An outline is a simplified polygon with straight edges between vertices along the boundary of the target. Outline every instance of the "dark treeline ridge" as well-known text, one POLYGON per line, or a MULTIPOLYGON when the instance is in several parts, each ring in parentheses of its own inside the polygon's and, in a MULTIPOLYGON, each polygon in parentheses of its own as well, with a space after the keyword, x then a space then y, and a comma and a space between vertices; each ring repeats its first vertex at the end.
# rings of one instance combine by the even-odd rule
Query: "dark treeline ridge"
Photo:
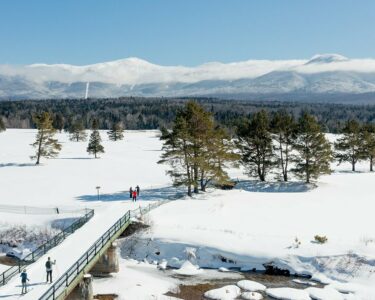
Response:
POLYGON ((186 104, 187 100, 195 100, 214 116, 218 123, 228 128, 235 128, 242 117, 249 117, 259 110, 264 109, 272 115, 278 110, 283 109, 298 118, 304 111, 315 116, 325 132, 337 133, 341 130, 348 119, 355 119, 362 123, 375 123, 375 105, 357 105, 314 103, 281 102, 232 100, 225 100, 210 98, 150 98, 124 97, 122 98, 94 99, 27 100, 19 101, 0 101, 0 116, 8 128, 34 128, 33 115, 46 111, 52 114, 59 122, 64 129, 68 129, 78 120, 83 123, 84 128, 90 128, 93 119, 97 119, 100 129, 110 129, 114 123, 121 122, 126 129, 157 129, 163 127, 171 128, 177 112, 186 104))

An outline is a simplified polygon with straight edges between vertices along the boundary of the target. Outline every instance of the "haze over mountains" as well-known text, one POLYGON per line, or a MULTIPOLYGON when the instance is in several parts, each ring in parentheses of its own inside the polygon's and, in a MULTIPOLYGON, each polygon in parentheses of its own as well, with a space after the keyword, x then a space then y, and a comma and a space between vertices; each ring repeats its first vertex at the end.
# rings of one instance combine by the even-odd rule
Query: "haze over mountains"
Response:
POLYGON ((137 58, 132 58, 84 66, 77 66, 62 64, 49 65, 45 64, 37 64, 22 66, 0 65, 0 99, 84 98, 87 82, 90 82, 89 97, 150 96, 162 96, 166 97, 183 96, 212 96, 251 99, 341 101, 345 102, 358 101, 375 103, 375 59, 350 59, 337 54, 314 55, 310 60, 252 60, 227 64, 216 62, 212 62, 194 67, 176 66, 159 66, 137 58))

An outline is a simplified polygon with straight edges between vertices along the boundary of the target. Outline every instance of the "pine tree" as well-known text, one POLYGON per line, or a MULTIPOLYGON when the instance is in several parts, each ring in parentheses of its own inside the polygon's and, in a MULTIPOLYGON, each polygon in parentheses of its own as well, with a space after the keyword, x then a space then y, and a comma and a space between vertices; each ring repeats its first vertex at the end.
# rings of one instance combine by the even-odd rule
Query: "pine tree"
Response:
POLYGON ((364 155, 362 146, 361 133, 360 135, 361 128, 360 124, 354 120, 349 120, 346 124, 342 131, 342 137, 337 140, 334 144, 335 148, 335 157, 340 165, 343 162, 347 162, 351 163, 352 167, 352 171, 355 171, 356 164, 359 160, 364 159, 364 155))
POLYGON ((64 129, 65 119, 61 113, 57 113, 54 117, 53 123, 53 127, 61 132, 64 129))
POLYGON ((294 144, 294 148, 298 153, 295 158, 295 167, 293 170, 298 177, 305 178, 305 183, 310 183, 312 179, 318 179, 319 176, 323 174, 331 174, 330 163, 332 160, 332 151, 330 143, 326 138, 315 118, 311 115, 307 113, 305 113, 298 119, 298 130, 297 137, 294 144))
POLYGON ((191 196, 192 192, 197 193, 200 188, 203 192, 211 181, 219 184, 230 181, 225 169, 226 165, 234 161, 238 158, 234 153, 233 144, 222 129, 215 127, 214 121, 211 114, 206 111, 199 105, 195 102, 190 101, 186 104, 185 108, 178 112, 172 130, 169 131, 164 128, 161 129, 161 139, 163 142, 163 153, 159 162, 169 164, 171 168, 167 173, 172 177, 175 186, 187 185, 188 191, 188 195, 191 196))
POLYGON ((266 111, 262 110, 254 114, 255 115, 249 120, 244 120, 240 125, 237 132, 238 136, 238 144, 242 154, 241 161, 250 176, 257 176, 261 181, 265 181, 267 174, 275 163, 273 149, 272 140, 270 132, 270 124, 268 114, 266 111))
POLYGON ((71 141, 75 141, 77 142, 82 141, 86 141, 87 137, 87 134, 82 121, 80 120, 76 120, 69 129, 69 137, 71 141))
POLYGON ((218 186, 230 185, 231 181, 228 174, 225 169, 229 167, 238 167, 238 162, 240 159, 240 155, 236 153, 236 147, 225 130, 217 126, 208 137, 205 143, 206 147, 202 159, 200 166, 200 182, 201 190, 205 191, 208 184, 213 181, 218 186))
POLYGON ((98 130, 98 123, 96 119, 94 119, 92 125, 92 132, 90 136, 89 143, 87 148, 87 152, 90 154, 94 154, 95 158, 99 157, 96 155, 99 153, 104 153, 104 148, 101 144, 101 139, 100 134, 98 130))
POLYGON ((370 172, 373 172, 374 159, 375 155, 375 125, 373 124, 365 124, 361 129, 362 150, 362 155, 367 158, 369 159, 370 165, 370 172))
POLYGON ((296 131, 297 127, 293 116, 284 111, 278 111, 274 116, 271 122, 271 126, 275 143, 275 149, 278 154, 278 163, 281 169, 282 176, 284 181, 288 181, 288 172, 289 162, 293 159, 292 152, 292 147, 294 142, 296 138, 296 131))
POLYGON ((192 174, 192 149, 189 141, 189 137, 187 127, 187 123, 184 117, 179 114, 177 114, 172 131, 163 130, 161 138, 164 142, 162 148, 163 152, 161 156, 161 159, 158 163, 170 165, 171 169, 166 172, 172 177, 174 186, 186 186, 188 196, 192 196, 193 175, 192 174))
POLYGON ((120 122, 118 122, 113 124, 111 129, 112 130, 108 131, 108 135, 109 139, 113 141, 122 140, 124 137, 124 131, 123 124, 120 122))
POLYGON ((0 132, 7 130, 6 129, 6 127, 3 120, 1 116, 0 117, 0 132))
POLYGON ((207 170, 208 166, 206 162, 205 152, 207 151, 207 146, 206 148, 208 138, 212 133, 214 126, 214 121, 212 116, 209 112, 205 111, 203 107, 196 102, 190 100, 186 105, 185 109, 183 110, 182 114, 186 121, 187 125, 187 131, 192 151, 192 157, 193 185, 194 193, 199 193, 199 184, 200 178, 204 177, 207 170))
POLYGON ((30 158, 33 160, 36 159, 36 165, 40 164, 40 157, 52 158, 57 156, 60 151, 62 147, 54 137, 56 130, 53 128, 51 115, 47 112, 42 112, 44 113, 32 116, 38 130, 37 137, 36 135, 36 140, 32 145, 36 150, 36 154, 30 158))

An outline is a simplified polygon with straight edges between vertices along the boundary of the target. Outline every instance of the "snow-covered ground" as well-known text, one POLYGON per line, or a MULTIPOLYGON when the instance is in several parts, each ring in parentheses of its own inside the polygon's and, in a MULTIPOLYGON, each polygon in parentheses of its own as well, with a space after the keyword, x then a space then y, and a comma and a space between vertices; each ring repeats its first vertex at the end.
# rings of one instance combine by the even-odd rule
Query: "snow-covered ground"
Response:
MULTIPOLYGON (((285 184, 277 182, 260 183, 247 178, 238 170, 232 170, 230 175, 241 180, 236 189, 230 191, 210 190, 191 199, 185 198, 164 205, 152 212, 146 220, 152 227, 122 242, 120 273, 114 275, 113 279, 94 280, 95 293, 118 293, 121 299, 163 299, 161 295, 176 287, 178 283, 151 264, 138 264, 133 259, 143 261, 146 256, 149 262, 166 259, 168 265, 178 268, 189 258, 199 267, 261 269, 263 263, 271 262, 294 273, 310 274, 315 279, 330 285, 325 291, 310 288, 304 295, 321 295, 337 292, 350 292, 350 299, 375 300, 375 195, 374 191, 375 175, 367 172, 368 163, 358 165, 359 172, 352 173, 348 165, 337 166, 333 163, 334 174, 321 177, 316 187, 294 182, 285 184), (324 244, 314 243, 314 235, 326 236, 329 241, 324 244), (297 237, 301 244, 294 242, 297 237)), ((58 159, 42 160, 42 166, 34 166, 29 159, 33 149, 29 146, 35 135, 35 130, 8 130, 0 135, 0 175, 1 181, 0 204, 22 205, 51 207, 62 206, 78 208, 93 207, 100 218, 101 213, 115 214, 117 204, 132 207, 128 199, 128 188, 139 184, 141 188, 141 202, 173 198, 177 191, 170 187, 170 180, 165 174, 165 166, 156 164, 160 154, 161 143, 158 139, 156 131, 143 131, 126 132, 125 141, 110 142, 102 131, 106 153, 96 160, 91 158, 86 152, 86 142, 69 142, 65 133, 58 136, 63 143, 63 151, 58 159), (95 186, 101 186, 98 202, 95 186)), ((25 218, 21 215, 7 215, 7 222, 22 223, 25 218)), ((272 290, 268 293, 285 293, 285 290, 272 290)), ((199 271, 191 276, 203 276, 199 271)), ((41 221, 34 217, 35 223, 41 221)))
MULTIPOLYGON (((63 148, 58 158, 54 159, 42 160, 42 165, 36 167, 29 157, 34 151, 30 145, 35 137, 36 130, 8 130, 0 134, 0 176, 1 180, 0 197, 0 221, 8 226, 36 226, 43 227, 58 218, 55 214, 34 214, 9 213, 6 204, 21 208, 25 206, 58 208, 63 211, 90 208, 95 209, 95 216, 89 223, 48 254, 57 258, 60 273, 69 268, 75 257, 79 258, 82 253, 121 216, 128 210, 153 201, 173 198, 178 191, 170 187, 169 179, 165 176, 165 167, 154 163, 159 159, 160 151, 160 142, 155 131, 144 132, 140 131, 126 132, 125 140, 118 142, 109 142, 105 132, 101 133, 105 150, 100 159, 94 159, 86 153, 87 142, 70 142, 66 133, 57 134, 58 139, 62 142, 63 148), (141 187, 141 195, 136 205, 130 201, 128 189, 137 185, 141 187), (71 251, 67 252, 59 250, 60 247, 70 247, 71 251), (99 201, 97 194, 96 186, 100 186, 99 201)), ((32 284, 40 282, 44 277, 44 262, 37 266, 28 268, 32 284)), ((15 297, 19 278, 15 277, 15 284, 9 283, 7 287, 0 289, 0 298, 11 294, 10 298, 15 297)), ((77 214, 71 213, 59 214, 59 218, 69 218, 77 214)), ((0 264, 0 272, 8 267, 0 264)), ((29 298, 34 299, 31 292, 29 298)), ((46 289, 42 285, 39 289, 46 289)))

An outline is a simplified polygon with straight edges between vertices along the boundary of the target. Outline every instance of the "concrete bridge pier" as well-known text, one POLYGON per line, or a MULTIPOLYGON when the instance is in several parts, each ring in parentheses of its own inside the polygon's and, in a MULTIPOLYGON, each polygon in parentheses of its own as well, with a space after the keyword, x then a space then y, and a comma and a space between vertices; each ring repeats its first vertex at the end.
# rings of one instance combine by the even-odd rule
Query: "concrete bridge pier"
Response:
POLYGON ((93 288, 92 283, 93 279, 91 274, 85 274, 82 280, 74 289, 69 295, 66 299, 67 300, 92 300, 94 299, 93 292, 93 288))
POLYGON ((117 253, 117 249, 118 247, 116 242, 113 242, 107 250, 106 253, 101 256, 98 261, 95 265, 91 270, 90 273, 98 277, 103 276, 107 276, 111 273, 115 273, 119 272, 119 262, 117 253))

